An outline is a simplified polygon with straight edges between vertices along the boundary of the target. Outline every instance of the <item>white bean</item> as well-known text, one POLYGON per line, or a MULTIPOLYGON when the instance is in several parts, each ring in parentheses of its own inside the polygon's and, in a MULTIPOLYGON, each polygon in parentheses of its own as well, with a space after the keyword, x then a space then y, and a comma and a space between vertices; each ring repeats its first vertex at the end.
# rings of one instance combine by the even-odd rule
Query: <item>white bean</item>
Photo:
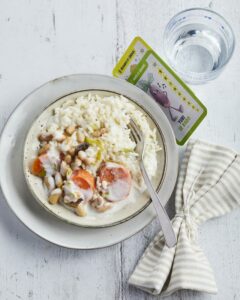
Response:
POLYGON ((83 133, 79 130, 77 130, 77 135, 76 133, 77 140, 79 143, 83 143, 85 139, 85 137, 83 133))
POLYGON ((76 127, 74 125, 70 125, 72 126, 68 126, 66 129, 66 133, 69 135, 72 135, 75 130, 76 127))
POLYGON ((63 201, 64 199, 64 203, 70 203, 71 202, 71 198, 69 196, 65 195, 63 201))
POLYGON ((104 200, 104 198, 100 196, 99 196, 90 202, 91 206, 99 212, 104 212, 112 207, 112 204, 104 200))
POLYGON ((65 161, 62 161, 61 164, 60 168, 60 172, 63 177, 65 177, 69 166, 68 165, 65 161))
POLYGON ((68 164, 70 164, 72 160, 72 158, 70 154, 68 154, 64 157, 64 161, 68 164))
POLYGON ((49 203, 53 204, 57 204, 55 203, 59 202, 60 198, 62 194, 62 190, 59 188, 55 189, 51 192, 51 193, 48 199, 49 201, 49 203))
POLYGON ((87 157, 86 153, 83 151, 79 151, 78 154, 78 156, 81 160, 85 160, 87 157))
POLYGON ((56 185, 58 188, 62 187, 63 183, 62 177, 60 173, 58 171, 55 175, 55 181, 56 185))
POLYGON ((75 210, 76 214, 81 217, 83 217, 87 215, 87 211, 85 205, 81 203, 75 208, 75 210))
POLYGON ((71 165, 71 168, 74 170, 78 169, 82 164, 82 161, 79 159, 77 157, 71 165))
POLYGON ((87 158, 83 161, 87 164, 86 165, 94 164, 95 162, 95 158, 91 157, 87 158))
POLYGON ((50 192, 55 188, 55 181, 53 177, 49 175, 48 175, 44 177, 44 183, 47 188, 50 192))

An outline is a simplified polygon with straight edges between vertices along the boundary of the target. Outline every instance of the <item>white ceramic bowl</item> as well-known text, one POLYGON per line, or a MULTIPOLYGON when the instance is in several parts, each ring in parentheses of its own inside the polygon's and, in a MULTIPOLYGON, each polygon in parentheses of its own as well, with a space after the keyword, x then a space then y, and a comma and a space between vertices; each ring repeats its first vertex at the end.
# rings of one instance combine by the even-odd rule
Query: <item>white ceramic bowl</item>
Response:
MULTIPOLYGON (((65 221, 76 225, 88 227, 103 227, 115 225, 126 221, 135 216, 148 206, 151 202, 147 193, 140 192, 136 189, 132 188, 130 195, 131 195, 131 201, 128 199, 114 203, 113 208, 105 212, 101 213, 96 212, 90 208, 86 217, 80 217, 73 213, 73 209, 69 209, 61 204, 51 205, 48 201, 48 197, 46 191, 43 186, 42 179, 31 174, 30 169, 30 164, 37 154, 39 145, 38 136, 41 131, 42 127, 46 125, 54 109, 60 106, 65 102, 71 99, 88 94, 88 93, 95 94, 102 96, 106 96, 117 95, 111 91, 93 90, 83 91, 64 96, 53 103, 45 109, 33 123, 27 135, 24 150, 24 156, 23 160, 24 164, 23 168, 27 184, 35 199, 45 208, 56 216, 65 221)), ((165 147, 163 137, 160 126, 154 119, 144 106, 142 106, 134 99, 129 99, 134 105, 146 115, 148 122, 152 128, 155 128, 157 133, 157 139, 162 150, 157 153, 157 173, 153 179, 152 182, 158 192, 160 188, 164 178, 166 163, 165 147)))
POLYGON ((37 203, 33 198, 26 185, 23 174, 23 151, 25 139, 32 124, 44 109, 56 100, 68 94, 80 91, 97 89, 111 91, 122 94, 131 99, 138 100, 141 105, 146 108, 160 125, 164 141, 166 160, 165 175, 158 194, 164 206, 169 199, 174 188, 177 176, 178 166, 178 154, 174 136, 171 128, 166 117, 157 104, 145 93, 139 89, 123 80, 116 79, 105 75, 79 74, 61 77, 46 83, 36 89, 24 98, 15 109, 9 118, 2 132, 0 140, 0 155, 2 159, 0 166, 0 182, 3 193, 8 204, 17 217, 31 230, 43 238, 53 243, 66 247, 77 249, 94 249, 109 246, 121 241, 129 237, 139 231, 152 221, 155 216, 154 208, 151 204, 139 214, 127 221, 118 225, 99 229, 82 227, 72 225, 61 220, 50 214, 37 203))

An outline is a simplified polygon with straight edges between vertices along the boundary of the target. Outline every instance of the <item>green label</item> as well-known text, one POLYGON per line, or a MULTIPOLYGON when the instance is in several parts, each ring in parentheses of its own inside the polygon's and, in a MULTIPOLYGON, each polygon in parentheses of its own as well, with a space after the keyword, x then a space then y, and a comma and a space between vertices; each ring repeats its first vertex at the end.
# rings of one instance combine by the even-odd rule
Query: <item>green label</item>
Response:
POLYGON ((175 73, 143 40, 137 36, 133 41, 114 69, 113 75, 124 79, 135 85, 147 93, 159 106, 167 117, 172 127, 175 134, 176 140, 179 145, 183 145, 207 114, 207 109, 190 89, 175 73), (134 49, 135 57, 130 63, 129 55, 134 49), (123 73, 120 73, 120 67, 128 64, 123 73))

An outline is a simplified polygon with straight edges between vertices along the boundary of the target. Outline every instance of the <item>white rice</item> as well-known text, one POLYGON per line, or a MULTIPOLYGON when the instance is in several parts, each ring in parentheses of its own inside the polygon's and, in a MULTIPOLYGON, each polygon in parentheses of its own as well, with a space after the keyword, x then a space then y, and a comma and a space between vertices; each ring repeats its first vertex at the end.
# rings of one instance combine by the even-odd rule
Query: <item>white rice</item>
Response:
MULTIPOLYGON (((49 120, 44 131, 53 135, 56 139, 63 134, 66 127, 72 125, 79 126, 83 134, 87 137, 92 138, 92 133, 103 126, 109 131, 97 139, 102 143, 101 154, 101 161, 113 161, 121 163, 127 167, 131 172, 133 178, 139 187, 143 187, 142 179, 137 158, 137 154, 134 150, 135 144, 130 137, 130 131, 127 126, 131 117, 141 129, 145 138, 145 144, 144 163, 149 176, 152 177, 157 173, 157 153, 160 149, 156 136, 156 129, 151 128, 144 113, 139 109, 125 97, 116 95, 108 96, 101 96, 89 93, 90 94, 67 101, 59 107, 55 108, 53 115, 49 120)), ((91 147, 87 150, 88 154, 96 157, 98 150, 97 145, 91 147)), ((77 146, 76 134, 72 134, 72 146, 77 146)), ((95 172, 98 166, 98 164, 88 167, 91 172, 95 172)), ((63 143, 62 148, 66 147, 63 143)))

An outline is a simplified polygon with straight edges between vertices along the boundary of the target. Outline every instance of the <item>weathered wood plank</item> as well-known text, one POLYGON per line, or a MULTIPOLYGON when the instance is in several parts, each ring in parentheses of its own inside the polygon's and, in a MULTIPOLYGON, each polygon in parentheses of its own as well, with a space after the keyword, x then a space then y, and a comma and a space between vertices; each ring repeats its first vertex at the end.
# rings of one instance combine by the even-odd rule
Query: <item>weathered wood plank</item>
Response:
MULTIPOLYGON (((240 38, 240 25, 239 21, 240 5, 238 0, 203 0, 159 1, 135 0, 131 1, 109 0, 82 1, 72 0, 67 1, 47 0, 39 1, 27 0, 13 1, 1 0, 0 5, 0 34, 1 38, 0 57, 0 125, 2 127, 13 108, 29 91, 46 81, 59 76, 72 73, 102 73, 110 75, 113 67, 134 36, 141 35, 158 53, 163 54, 162 43, 163 30, 170 17, 179 11, 194 6, 209 7, 223 14, 233 26, 237 42, 240 38)), ((125 300, 158 299, 127 285, 127 281, 142 253, 159 229, 159 224, 155 221, 138 234, 116 246, 100 250, 88 251, 78 251, 61 248, 39 238, 24 227, 16 218, 3 200, 3 196, 0 192, 0 299, 56 299, 125 300)), ((217 297, 186 291, 177 293, 167 299, 201 300, 216 299, 220 300, 240 298, 239 278, 240 264, 239 254, 240 243, 239 210, 227 216, 211 221, 200 228, 200 242, 215 272, 219 290, 217 297)), ((192 88, 208 107, 208 117, 196 132, 194 136, 240 149, 239 102, 240 86, 240 68, 237 45, 234 57, 221 76, 211 83, 192 88)))
MULTIPOLYGON (((2 126, 14 106, 31 90, 46 81, 66 74, 79 73, 97 73, 110 74, 112 67, 116 60, 116 28, 115 23, 116 7, 113 1, 26 1, 0 1, 0 31, 1 39, 0 60, 0 121, 2 126)), ((0 212, 0 245, 1 249, 0 262, 0 299, 7 299, 110 299, 121 299, 121 269, 120 244, 106 249, 90 251, 76 251, 62 248, 51 244, 39 238, 24 227, 9 210, 1 193, 0 212)))
MULTIPOLYGON (((213 9, 224 15, 231 23, 234 29, 237 41, 240 36, 240 28, 238 18, 240 6, 237 1, 201 1, 137 1, 121 2, 119 8, 121 12, 119 14, 125 17, 120 20, 125 29, 125 39, 122 38, 122 43, 127 46, 131 40, 136 35, 141 35, 159 54, 164 56, 162 44, 163 31, 170 17, 181 10, 192 7, 208 7, 213 9)), ((236 53, 220 78, 206 85, 192 87, 196 93, 208 107, 208 116, 194 135, 195 138, 202 138, 206 140, 227 145, 236 149, 240 148, 238 119, 240 115, 239 101, 237 92, 232 91, 239 91, 238 82, 240 77, 239 72, 240 65, 236 53)), ((219 299, 238 299, 240 295, 238 286, 239 282, 235 272, 240 269, 239 259, 236 255, 239 244, 237 237, 240 230, 236 219, 239 215, 239 211, 219 219, 211 221, 204 225, 200 230, 200 241, 215 271, 219 289, 219 293, 216 298, 219 299), (221 232, 221 236, 218 235, 217 232, 221 232), (218 249, 216 254, 216 246, 218 249)), ((155 221, 139 233, 130 239, 124 242, 122 248, 124 277, 123 280, 123 299, 139 300, 140 299, 157 299, 161 297, 153 297, 132 287, 128 287, 127 281, 136 264, 136 259, 140 258, 144 250, 150 242, 157 231, 159 227, 157 222, 155 221)), ((213 299, 214 296, 207 295, 194 292, 184 291, 175 294, 167 299, 205 299, 213 299)))

